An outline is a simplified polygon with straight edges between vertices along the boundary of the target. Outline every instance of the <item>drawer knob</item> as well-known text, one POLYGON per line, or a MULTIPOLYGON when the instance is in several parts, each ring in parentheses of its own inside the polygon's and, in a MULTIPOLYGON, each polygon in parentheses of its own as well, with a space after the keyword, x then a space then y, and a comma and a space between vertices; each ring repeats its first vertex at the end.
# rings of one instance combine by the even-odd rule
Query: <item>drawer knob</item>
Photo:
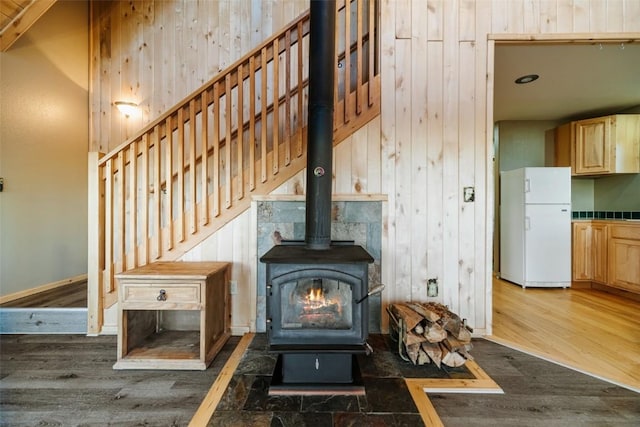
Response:
POLYGON ((159 291, 159 295, 157 296, 157 300, 160 301, 166 301, 167 297, 166 292, 166 290, 162 289, 159 291))

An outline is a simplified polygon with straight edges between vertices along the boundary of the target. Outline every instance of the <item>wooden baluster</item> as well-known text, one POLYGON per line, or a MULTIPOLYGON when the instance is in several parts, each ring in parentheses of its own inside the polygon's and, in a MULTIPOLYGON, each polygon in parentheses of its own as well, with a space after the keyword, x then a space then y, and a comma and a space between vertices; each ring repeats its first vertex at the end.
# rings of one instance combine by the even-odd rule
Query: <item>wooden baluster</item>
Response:
POLYGON ((279 138, 279 129, 280 125, 279 120, 279 112, 280 108, 279 101, 279 81, 280 77, 279 72, 279 64, 280 60, 279 55, 279 39, 275 38, 273 42, 273 66, 272 70, 273 76, 273 98, 272 139, 273 154, 272 159, 272 169, 273 175, 277 175, 279 171, 279 147, 280 143, 279 138))
POLYGON ((161 221, 161 199, 162 195, 161 182, 161 167, 160 163, 161 155, 160 130, 160 125, 155 125, 153 132, 153 175, 154 202, 153 218, 155 241, 155 259, 159 259, 162 254, 161 221))
POLYGON ((185 142, 184 127, 184 108, 180 107, 178 110, 177 119, 177 150, 176 154, 177 191, 176 198, 177 196, 177 234, 176 238, 178 242, 183 242, 185 239, 185 220, 184 216, 185 202, 184 163, 184 146, 185 142))
POLYGON ((104 255, 105 259, 104 264, 104 297, 114 291, 114 263, 113 251, 114 221, 114 199, 113 182, 114 178, 113 165, 113 159, 108 159, 105 164, 105 216, 104 221, 105 226, 104 243, 105 250, 104 255))
POLYGON ((368 56, 369 60, 368 75, 368 102, 371 107, 374 103, 374 97, 373 82, 375 74, 375 60, 377 40, 376 39, 376 17, 375 12, 377 0, 373 0, 368 3, 369 20, 368 21, 369 26, 368 37, 368 43, 369 49, 368 56))
POLYGON ((244 198, 244 128, 244 89, 243 64, 239 64, 237 71, 237 112, 238 116, 237 123, 237 190, 238 201, 244 198))
MULTIPOLYGON (((336 70, 336 74, 334 77, 334 130, 341 126, 344 118, 344 114, 340 118, 339 111, 335 106, 339 104, 340 98, 339 87, 340 75, 345 75, 344 67, 340 67, 339 59, 340 53, 340 29, 338 25, 340 21, 340 10, 341 8, 336 5, 336 12, 335 21, 336 25, 335 34, 334 47, 336 70)), ((345 102, 343 106, 347 106, 345 102)))
POLYGON ((288 30, 285 35, 285 56, 286 60, 285 79, 285 119, 283 122, 284 128, 283 126, 284 133, 283 138, 285 146, 285 156, 284 163, 287 167, 291 160, 291 140, 290 136, 291 124, 291 81, 290 83, 291 75, 291 34, 288 30))
POLYGON ((208 148, 209 144, 208 129, 208 116, 209 112, 208 107, 208 89, 202 92, 201 97, 201 184, 201 200, 200 223, 203 227, 209 223, 209 206, 208 183, 208 148))
POLYGON ((225 77, 225 106, 226 110, 225 125, 225 184, 225 208, 228 209, 231 207, 232 196, 231 169, 232 133, 232 110, 231 106, 232 102, 231 75, 227 74, 225 77))
POLYGON ((351 69, 350 44, 351 36, 350 38, 351 26, 351 0, 345 0, 345 30, 344 39, 345 41, 344 46, 345 50, 344 79, 344 123, 348 123, 350 119, 351 109, 351 69))
POLYGON ((116 160, 116 166, 118 175, 116 191, 116 195, 118 202, 116 205, 117 209, 115 217, 117 228, 114 230, 116 235, 114 239, 117 243, 115 250, 114 259, 118 268, 118 273, 126 269, 125 250, 125 232, 126 228, 125 219, 126 201, 125 186, 126 176, 124 168, 124 152, 120 151, 117 155, 116 160))
POLYGON ((256 96, 255 81, 256 77, 255 72, 255 56, 252 55, 249 61, 249 89, 250 93, 249 98, 250 99, 249 106, 249 190, 251 191, 255 190, 256 186, 255 163, 255 144, 256 140, 255 127, 255 110, 256 96))
POLYGON ((357 27, 356 60, 356 114, 361 114, 362 110, 362 86, 363 82, 362 75, 363 71, 362 62, 362 51, 363 29, 363 8, 364 4, 363 0, 357 0, 357 27))
POLYGON ((219 180, 220 164, 219 154, 220 146, 220 107, 219 84, 217 80, 213 87, 213 134, 212 138, 213 148, 213 214, 215 218, 220 215, 220 207, 219 203, 220 199, 220 184, 219 180))
POLYGON ((196 103, 194 97, 189 103, 189 209, 189 219, 190 233, 194 235, 197 231, 197 211, 196 188, 196 113, 196 103))
POLYGON ((297 38, 298 50, 297 61, 298 59, 297 68, 297 113, 296 136, 297 145, 296 146, 296 156, 299 157, 303 155, 303 131, 302 133, 303 125, 303 87, 303 24, 302 21, 297 24, 297 38))
POLYGON ((168 252, 173 249, 174 239, 173 233, 174 228, 173 215, 172 213, 173 209, 173 137, 172 114, 166 118, 165 125, 166 140, 165 161, 166 165, 165 170, 165 179, 166 201, 165 205, 166 231, 165 248, 168 252))
POLYGON ((129 219, 130 225, 128 230, 130 246, 129 264, 132 268, 138 265, 137 240, 137 226, 138 202, 137 198, 138 182, 138 171, 137 164, 138 152, 137 141, 134 140, 129 147, 129 170, 130 174, 129 179, 129 206, 130 210, 129 219))
POLYGON ((268 77, 267 68, 267 48, 263 47, 261 53, 261 143, 261 182, 264 183, 267 181, 267 81, 268 77))
POLYGON ((146 265, 149 261, 149 247, 148 243, 149 239, 149 193, 150 189, 149 184, 149 134, 145 132, 142 136, 140 151, 141 151, 141 180, 140 184, 142 191, 141 190, 140 215, 141 224, 140 231, 140 235, 143 237, 139 243, 139 247, 141 252, 138 259, 139 265, 146 265))

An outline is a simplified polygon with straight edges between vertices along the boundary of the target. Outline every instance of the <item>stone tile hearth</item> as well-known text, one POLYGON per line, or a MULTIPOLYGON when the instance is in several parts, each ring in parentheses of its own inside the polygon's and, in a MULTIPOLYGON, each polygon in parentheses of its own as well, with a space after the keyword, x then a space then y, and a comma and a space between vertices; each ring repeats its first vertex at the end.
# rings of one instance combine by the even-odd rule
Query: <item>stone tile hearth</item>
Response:
POLYGON ((266 334, 257 334, 244 355, 209 424, 213 426, 223 425, 236 426, 340 426, 373 425, 412 426, 422 425, 422 419, 405 383, 405 378, 475 378, 465 367, 439 369, 433 365, 416 366, 404 361, 393 351, 398 345, 387 335, 372 334, 368 341, 375 350, 370 356, 358 355, 358 361, 365 389, 365 396, 341 395, 319 396, 268 396, 268 389, 278 355, 266 353, 267 343, 266 334))

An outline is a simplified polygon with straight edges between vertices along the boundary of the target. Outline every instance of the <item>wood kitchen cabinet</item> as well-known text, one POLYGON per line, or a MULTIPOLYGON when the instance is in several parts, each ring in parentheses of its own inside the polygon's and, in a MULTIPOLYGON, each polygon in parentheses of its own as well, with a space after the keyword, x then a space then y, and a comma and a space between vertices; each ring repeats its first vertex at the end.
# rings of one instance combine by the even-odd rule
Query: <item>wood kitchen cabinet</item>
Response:
MULTIPOLYGON (((555 128, 555 159, 554 166, 559 167, 572 167, 572 135, 574 123, 567 123, 555 128)), ((573 167, 572 172, 573 174, 573 167)))
POLYGON ((621 173, 640 173, 640 115, 636 114, 628 115, 613 115, 576 121, 559 126, 555 130, 555 166, 571 166, 573 176, 594 176, 621 173))
POLYGON ((598 283, 603 284, 607 284, 607 278, 608 250, 607 246, 608 234, 608 228, 606 224, 598 223, 592 223, 591 228, 591 244, 592 266, 592 281, 598 283))
POLYGON ((591 281, 593 277, 592 254, 592 231, 591 222, 574 222, 573 227, 573 281, 591 281))
POLYGON ((640 115, 612 115, 604 117, 576 121, 573 128, 574 138, 574 160, 573 169, 574 175, 592 175, 622 173, 640 173, 640 115))
POLYGON ((640 295, 640 225, 631 222, 619 221, 593 220, 595 221, 577 221, 573 223, 573 238, 572 259, 573 273, 572 280, 577 287, 604 285, 597 288, 611 291, 615 288, 640 295))
POLYGON ((626 225, 611 225, 609 229, 610 236, 608 246, 608 278, 607 285, 635 293, 640 293, 640 226, 626 225))

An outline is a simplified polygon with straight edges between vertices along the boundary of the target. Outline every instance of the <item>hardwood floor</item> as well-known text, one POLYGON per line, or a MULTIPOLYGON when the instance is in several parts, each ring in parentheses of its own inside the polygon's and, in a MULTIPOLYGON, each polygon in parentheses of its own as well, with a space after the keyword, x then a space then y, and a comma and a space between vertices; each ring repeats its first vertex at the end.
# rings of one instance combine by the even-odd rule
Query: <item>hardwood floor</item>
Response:
POLYGON ((592 289, 547 289, 531 288, 523 289, 519 286, 499 279, 493 279, 493 335, 487 339, 548 359, 640 392, 640 303, 612 294, 592 289))
MULTIPOLYGON (((640 391, 640 302, 596 290, 572 289, 543 289, 529 288, 525 289, 500 279, 493 279, 493 334, 489 339, 563 364, 624 386, 640 391)), ((82 282, 5 303, 1 307, 86 307, 86 282, 82 282)))
MULTIPOLYGON (((494 311, 492 340, 548 358, 608 380, 640 390, 640 302, 596 290, 523 288, 499 279, 493 279, 493 299, 494 311)), ((87 290, 85 281, 6 303, 0 307, 86 307, 87 290)))
POLYGON ((87 308, 87 281, 82 281, 31 295, 1 304, 0 308, 87 308))

